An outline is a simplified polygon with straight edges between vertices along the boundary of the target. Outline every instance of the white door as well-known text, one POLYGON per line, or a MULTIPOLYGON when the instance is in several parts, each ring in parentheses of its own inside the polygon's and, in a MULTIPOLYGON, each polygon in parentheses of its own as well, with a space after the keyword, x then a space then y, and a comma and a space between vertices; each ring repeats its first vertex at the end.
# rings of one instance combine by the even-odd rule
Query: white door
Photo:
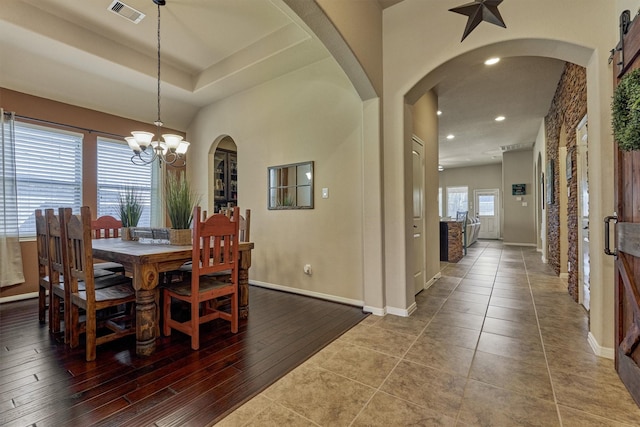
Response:
POLYGON ((476 209, 475 214, 480 220, 481 225, 479 231, 478 238, 487 239, 500 239, 500 220, 499 211, 500 207, 499 196, 499 189, 489 189, 487 190, 474 190, 475 205, 476 209))
POLYGON ((413 169, 413 216, 414 272, 414 289, 416 294, 424 289, 425 252, 424 229, 424 176, 423 145, 415 139, 413 141, 412 159, 413 169))
POLYGON ((577 152, 576 156, 577 160, 578 194, 579 227, 578 234, 579 242, 578 246, 579 254, 578 258, 579 264, 579 301, 588 311, 590 307, 590 270, 589 237, 589 192, 587 168, 587 122, 586 115, 579 125, 577 131, 577 152))

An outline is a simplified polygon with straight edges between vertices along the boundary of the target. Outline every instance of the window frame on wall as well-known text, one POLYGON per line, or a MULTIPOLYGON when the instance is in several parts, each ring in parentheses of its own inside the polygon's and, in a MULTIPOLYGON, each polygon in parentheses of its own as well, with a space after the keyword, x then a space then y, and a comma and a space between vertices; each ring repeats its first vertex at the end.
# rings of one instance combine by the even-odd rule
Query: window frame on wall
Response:
POLYGON ((37 125, 17 120, 15 124, 15 152, 17 195, 18 207, 15 213, 19 227, 19 235, 21 239, 35 237, 35 209, 70 207, 78 213, 82 204, 82 158, 83 134, 60 129, 56 127, 37 125))
POLYGON ((468 186, 446 186, 446 200, 447 216, 455 219, 457 211, 468 211, 469 201, 469 191, 468 186), (456 194, 460 195, 460 197, 455 197, 456 194))
POLYGON ((158 162, 147 165, 136 165, 131 162, 132 151, 125 142, 104 137, 97 137, 97 144, 97 216, 110 215, 119 219, 118 203, 120 192, 127 186, 132 187, 141 197, 143 208, 142 215, 137 226, 144 227, 151 227, 152 217, 152 208, 154 195, 153 180, 153 165, 158 162))

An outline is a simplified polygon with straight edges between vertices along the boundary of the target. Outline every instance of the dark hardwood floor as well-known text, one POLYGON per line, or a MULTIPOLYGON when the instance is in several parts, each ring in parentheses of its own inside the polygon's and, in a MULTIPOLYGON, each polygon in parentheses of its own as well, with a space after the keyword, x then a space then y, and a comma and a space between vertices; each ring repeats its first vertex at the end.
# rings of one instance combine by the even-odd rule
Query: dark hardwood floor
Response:
POLYGON ((201 426, 210 425, 271 384, 366 317, 361 308, 250 286, 250 319, 241 321, 239 333, 232 335, 228 323, 218 320, 201 326, 201 348, 197 351, 191 351, 189 337, 173 330, 172 336, 158 339, 156 353, 144 359, 135 355, 135 339, 131 337, 98 347, 96 361, 87 363, 84 358, 84 348, 70 349, 49 335, 48 326, 38 324, 37 299, 0 304, 0 426, 85 426, 89 425, 110 426, 201 426))

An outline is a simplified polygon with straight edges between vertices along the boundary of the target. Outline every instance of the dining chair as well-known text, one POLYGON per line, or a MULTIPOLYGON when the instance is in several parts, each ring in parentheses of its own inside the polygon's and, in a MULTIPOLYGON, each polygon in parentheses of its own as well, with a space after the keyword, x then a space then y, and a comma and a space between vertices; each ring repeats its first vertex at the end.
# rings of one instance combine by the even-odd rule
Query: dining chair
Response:
MULTIPOLYGON (((45 217, 40 209, 35 209, 36 239, 38 263, 38 282, 39 286, 38 293, 38 317, 41 324, 46 323, 47 310, 49 306, 48 296, 50 291, 48 249, 46 226, 46 221, 45 217)), ((49 319, 49 325, 51 325, 51 319, 49 319)))
MULTIPOLYGON (((99 217, 91 222, 92 237, 93 239, 116 238, 120 237, 120 230, 122 227, 122 222, 114 217, 109 215, 104 215, 99 217)), ((123 265, 115 262, 99 262, 93 265, 95 268, 99 268, 119 273, 124 273, 125 270, 123 265)))
POLYGON ((457 222, 461 222, 461 226, 462 230, 461 230, 463 238, 463 247, 464 255, 468 254, 467 253, 467 221, 468 211, 457 211, 456 214, 456 220, 457 222))
MULTIPOLYGON (((195 207, 193 218, 198 220, 193 223, 192 273, 189 279, 170 284, 163 288, 163 335, 170 336, 172 328, 191 336, 191 348, 195 350, 199 349, 200 341, 199 331, 200 325, 218 318, 229 321, 233 334, 238 332, 238 305, 239 223, 220 213, 211 216, 202 221, 200 207, 195 207), (186 322, 172 316, 172 300, 182 301, 190 306, 190 317, 186 322), (217 304, 212 304, 216 299, 225 296, 230 297, 230 312, 225 311, 217 304), (222 281, 214 274, 223 271, 230 271, 230 281, 222 281)), ((239 214, 239 208, 234 208, 236 219, 239 214)))
POLYGON ((129 310, 119 309, 135 302, 135 292, 132 286, 131 279, 119 274, 112 274, 96 278, 94 274, 92 248, 91 213, 89 207, 83 205, 79 216, 73 215, 70 208, 64 208, 60 214, 66 240, 67 258, 65 265, 65 285, 68 291, 69 306, 68 323, 71 330, 70 337, 70 345, 73 349, 79 345, 81 333, 85 334, 86 361, 95 361, 97 346, 135 333, 135 318, 129 310), (85 311, 84 322, 80 318, 80 309, 85 311))
MULTIPOLYGON (((62 331, 62 323, 66 316, 66 310, 63 310, 65 301, 64 270, 66 256, 63 231, 59 221, 59 216, 55 215, 54 209, 45 209, 46 248, 48 256, 47 265, 49 284, 49 328, 50 332, 57 334, 62 331)), ((67 342, 67 323, 65 322, 65 326, 64 341, 67 342)))

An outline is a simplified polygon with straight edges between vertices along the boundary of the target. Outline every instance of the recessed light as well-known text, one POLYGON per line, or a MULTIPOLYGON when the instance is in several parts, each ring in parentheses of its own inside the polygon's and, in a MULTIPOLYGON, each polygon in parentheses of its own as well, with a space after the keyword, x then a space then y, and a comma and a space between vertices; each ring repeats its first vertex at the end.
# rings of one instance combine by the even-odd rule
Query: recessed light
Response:
POLYGON ((493 65, 499 62, 500 60, 500 58, 498 57, 488 58, 484 63, 486 65, 493 65))
POLYGON ((500 122, 505 120, 505 116, 497 116, 495 119, 495 121, 500 122))
POLYGON ((444 169, 445 168, 441 165, 438 165, 438 171, 443 171, 444 169))
POLYGON ((438 110, 437 113, 437 114, 439 117, 442 113, 442 111, 438 110))
POLYGON ((449 140, 455 139, 454 138, 456 137, 452 134, 450 134, 445 137, 449 140))

